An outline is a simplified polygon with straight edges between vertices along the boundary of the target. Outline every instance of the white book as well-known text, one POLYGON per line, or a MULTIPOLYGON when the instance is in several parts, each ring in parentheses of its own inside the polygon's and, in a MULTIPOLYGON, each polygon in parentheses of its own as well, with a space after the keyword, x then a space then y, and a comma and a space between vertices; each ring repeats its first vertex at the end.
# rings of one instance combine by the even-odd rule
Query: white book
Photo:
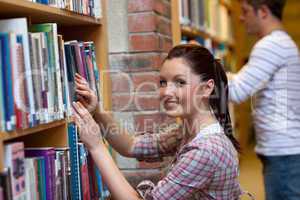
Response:
POLYGON ((34 46, 30 49, 33 53, 33 54, 35 65, 31 65, 36 67, 34 68, 36 69, 32 70, 33 76, 33 82, 37 81, 37 84, 34 84, 34 87, 36 94, 35 94, 37 98, 37 109, 38 117, 40 121, 40 123, 44 123, 45 122, 44 117, 43 105, 42 90, 42 85, 44 73, 43 66, 42 44, 42 39, 41 37, 42 33, 30 33, 30 35, 32 42, 34 46))
POLYGON ((37 179, 35 171, 34 162, 35 158, 26 158, 25 161, 25 176, 26 194, 26 199, 31 200, 37 200, 38 198, 38 190, 36 186, 37 186, 37 182, 36 181, 37 179))
POLYGON ((43 98, 45 98, 44 101, 47 101, 47 107, 43 107, 44 115, 45 113, 44 117, 45 123, 51 122, 50 121, 50 117, 51 113, 49 109, 50 102, 49 104, 50 97, 49 86, 49 85, 50 75, 49 77, 50 71, 49 73, 48 58, 47 43, 46 38, 44 33, 41 33, 41 42, 43 54, 43 69, 42 84, 43 98))
POLYGON ((58 39, 57 28, 57 24, 53 23, 52 25, 53 31, 54 49, 55 63, 55 68, 56 78, 57 88, 56 88, 58 95, 58 111, 57 116, 58 114, 58 119, 63 119, 64 117, 64 108, 62 90, 61 74, 60 67, 60 61, 58 45, 58 39))
POLYGON ((99 19, 102 18, 102 5, 101 0, 94 0, 94 8, 95 18, 99 19))
POLYGON ((29 102, 29 108, 26 109, 28 109, 30 114, 29 116, 29 120, 30 124, 34 124, 35 120, 35 104, 34 100, 33 89, 31 71, 29 47, 28 36, 28 32, 27 19, 25 18, 13 18, 15 19, 10 19, 0 20, 0 32, 13 32, 17 34, 22 35, 24 49, 23 50, 24 58, 25 70, 24 79, 26 76, 26 84, 29 102))
POLYGON ((199 23, 199 15, 198 13, 200 12, 198 8, 199 8, 199 1, 197 0, 191 0, 190 3, 190 10, 191 14, 190 12, 191 18, 191 25, 196 28, 200 28, 199 23))

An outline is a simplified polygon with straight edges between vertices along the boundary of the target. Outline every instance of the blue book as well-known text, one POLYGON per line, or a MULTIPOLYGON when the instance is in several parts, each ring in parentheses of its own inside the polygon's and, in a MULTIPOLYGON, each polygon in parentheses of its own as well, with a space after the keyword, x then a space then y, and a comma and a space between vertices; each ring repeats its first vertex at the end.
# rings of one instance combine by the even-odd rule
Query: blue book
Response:
POLYGON ((39 199, 43 200, 47 200, 46 191, 47 190, 46 185, 46 176, 45 159, 42 157, 36 157, 37 161, 38 173, 38 185, 39 195, 39 199))
POLYGON ((78 138, 77 131, 76 127, 74 123, 69 123, 68 126, 68 131, 69 151, 70 158, 71 178, 71 199, 74 200, 81 200, 81 193, 80 174, 79 154, 78 147, 78 138))
POLYGON ((38 2, 43 4, 48 5, 49 4, 49 0, 39 0, 38 2))
POLYGON ((100 194, 100 199, 103 200, 105 199, 104 186, 102 180, 101 174, 97 167, 95 165, 95 171, 97 183, 98 191, 100 193, 99 196, 100 194))
POLYGON ((5 97, 4 92, 3 79, 4 81, 3 77, 4 77, 2 69, 3 68, 2 65, 2 51, 4 51, 4 49, 2 49, 2 45, 0 41, 0 129, 1 131, 5 131, 5 97))
POLYGON ((3 78, 2 76, 3 83, 2 81, 3 86, 5 98, 4 99, 6 112, 5 113, 6 127, 6 131, 11 131, 15 129, 15 118, 14 103, 14 99, 12 89, 13 89, 12 78, 12 68, 10 50, 10 45, 9 34, 7 33, 0 33, 0 38, 2 50, 2 61, 1 59, 2 65, 3 78))

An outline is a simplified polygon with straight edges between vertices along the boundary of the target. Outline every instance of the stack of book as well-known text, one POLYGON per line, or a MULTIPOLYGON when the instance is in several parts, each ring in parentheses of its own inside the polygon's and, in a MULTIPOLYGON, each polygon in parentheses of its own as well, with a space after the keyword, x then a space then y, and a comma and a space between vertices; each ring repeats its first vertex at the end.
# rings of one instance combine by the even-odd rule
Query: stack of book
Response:
POLYGON ((26 17, 13 19, 0 20, 0 123, 0 131, 11 131, 17 129, 23 129, 65 118, 71 115, 71 102, 76 100, 74 89, 75 86, 74 81, 75 72, 81 74, 89 83, 91 88, 99 95, 99 72, 96 63, 94 46, 93 42, 86 42, 74 41, 64 42, 63 37, 57 34, 57 25, 53 23, 39 24, 31 25, 28 30, 26 17))
POLYGON ((194 29, 206 32, 206 33, 225 41, 229 41, 232 40, 232 31, 231 33, 232 28, 231 24, 230 11, 218 0, 192 0, 194 1, 186 0, 179 0, 179 5, 180 23, 184 26, 188 26, 194 29))
POLYGON ((78 182, 79 188, 76 187, 72 181, 76 173, 72 173, 71 165, 72 165, 69 152, 69 148, 55 148, 51 147, 35 148, 24 148, 24 144, 21 142, 15 142, 6 145, 4 149, 5 159, 5 171, 0 174, 0 199, 11 200, 38 200, 58 200, 79 199, 86 200, 103 199, 105 193, 103 187, 103 183, 100 174, 87 151, 82 143, 77 143, 78 153, 78 182), (80 196, 73 196, 77 194, 80 196))

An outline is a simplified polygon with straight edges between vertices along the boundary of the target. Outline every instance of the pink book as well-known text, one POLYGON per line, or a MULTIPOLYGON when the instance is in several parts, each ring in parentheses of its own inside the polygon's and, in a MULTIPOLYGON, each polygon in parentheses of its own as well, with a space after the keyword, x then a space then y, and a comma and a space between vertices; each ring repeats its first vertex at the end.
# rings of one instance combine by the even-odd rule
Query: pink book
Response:
POLYGON ((11 170, 11 178, 12 188, 13 200, 17 200, 25 198, 26 193, 25 192, 25 172, 24 167, 25 169, 24 162, 24 146, 23 142, 14 142, 16 143, 7 144, 4 149, 5 155, 5 166, 10 168, 11 170))

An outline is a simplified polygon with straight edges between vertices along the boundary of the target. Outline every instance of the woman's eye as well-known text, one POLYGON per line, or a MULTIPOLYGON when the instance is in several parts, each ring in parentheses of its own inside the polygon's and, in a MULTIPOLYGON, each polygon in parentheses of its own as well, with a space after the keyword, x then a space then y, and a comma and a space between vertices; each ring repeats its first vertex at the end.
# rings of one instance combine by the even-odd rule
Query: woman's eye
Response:
POLYGON ((164 80, 160 80, 160 87, 166 87, 167 86, 167 82, 164 80))
POLYGON ((179 80, 175 81, 176 88, 177 87, 183 87, 186 83, 186 81, 182 80, 179 80))

